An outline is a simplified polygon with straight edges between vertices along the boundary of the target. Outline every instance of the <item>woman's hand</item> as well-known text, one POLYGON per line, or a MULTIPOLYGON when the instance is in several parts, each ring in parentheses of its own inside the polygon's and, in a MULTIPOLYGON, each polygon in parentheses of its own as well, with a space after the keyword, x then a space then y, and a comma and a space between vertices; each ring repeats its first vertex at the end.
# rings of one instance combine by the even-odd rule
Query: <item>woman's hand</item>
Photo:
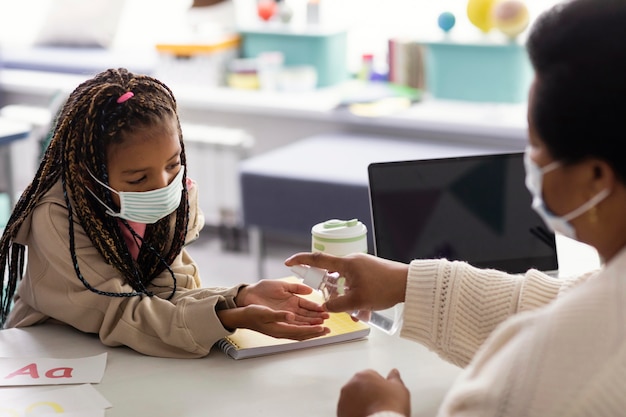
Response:
POLYGON ((352 379, 342 388, 337 408, 337 417, 359 417, 368 416, 377 412, 386 411, 392 411, 408 417, 411 413, 410 394, 403 382, 397 369, 392 369, 386 379, 375 371, 371 370, 362 371, 354 375, 352 379))
POLYGON ((330 299, 324 304, 327 310, 333 312, 344 311, 349 312, 357 310, 383 310, 404 301, 408 271, 408 265, 403 263, 391 261, 361 253, 352 254, 344 257, 338 257, 319 252, 314 253, 300 253, 294 255, 284 262, 288 266, 303 264, 325 269, 331 272, 337 272, 346 279, 347 290, 345 295, 330 299))
POLYGON ((292 283, 279 280, 262 280, 256 283, 246 286, 241 289, 235 299, 236 306, 243 307, 255 304, 265 306, 275 310, 282 310, 292 312, 294 315, 292 323, 297 324, 306 324, 310 325, 321 324, 330 316, 322 306, 314 302, 298 296, 297 294, 310 294, 313 290, 305 285, 297 283, 292 283))
POLYGON ((321 325, 313 325, 297 320, 296 316, 293 312, 284 310, 278 311, 265 306, 252 304, 245 307, 221 310, 216 313, 225 327, 230 329, 245 328, 253 330, 278 338, 285 338, 297 340, 304 340, 324 335, 330 332, 330 329, 321 325))

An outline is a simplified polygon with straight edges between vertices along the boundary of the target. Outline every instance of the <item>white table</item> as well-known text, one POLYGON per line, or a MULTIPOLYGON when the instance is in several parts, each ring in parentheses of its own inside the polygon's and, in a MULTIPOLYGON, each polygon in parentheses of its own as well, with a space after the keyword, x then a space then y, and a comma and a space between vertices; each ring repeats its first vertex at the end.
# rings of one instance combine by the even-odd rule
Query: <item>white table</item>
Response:
MULTIPOLYGON (((124 347, 110 348, 103 345, 95 335, 88 335, 62 325, 44 324, 28 328, 0 330, 0 357, 79 358, 108 352, 107 366, 102 382, 93 386, 114 406, 106 412, 106 417, 151 416, 203 417, 224 415, 285 417, 302 416, 334 416, 341 387, 358 371, 371 368, 385 375, 394 367, 400 370, 403 379, 411 391, 413 416, 434 416, 445 394, 461 370, 445 362, 419 344, 385 334, 373 327, 367 340, 319 347, 236 361, 215 348, 207 357, 200 359, 165 359, 145 356, 124 347)), ((582 273, 599 266, 598 254, 590 247, 557 234, 557 247, 561 261, 560 272, 563 276, 582 273)), ((50 387, 0 388, 0 405, 4 399, 18 394, 17 390, 44 390, 50 387)))
MULTIPOLYGON (((414 416, 433 416, 445 393, 461 369, 443 361, 420 345, 373 329, 366 340, 326 346, 262 357, 236 361, 215 349, 204 359, 168 359, 148 357, 123 347, 109 348, 103 345, 96 336, 84 334, 65 326, 52 324, 45 324, 23 329, 8 329, 0 331, 0 356, 73 358, 90 356, 108 351, 107 367, 102 382, 93 386, 114 406, 105 412, 107 417, 150 416, 204 417, 209 416, 289 416, 334 416, 340 388, 355 372, 369 367, 385 374, 394 366, 400 369, 404 380, 412 392, 414 416)), ((43 390, 51 387, 0 388, 0 401, 17 394, 16 390, 43 390)))

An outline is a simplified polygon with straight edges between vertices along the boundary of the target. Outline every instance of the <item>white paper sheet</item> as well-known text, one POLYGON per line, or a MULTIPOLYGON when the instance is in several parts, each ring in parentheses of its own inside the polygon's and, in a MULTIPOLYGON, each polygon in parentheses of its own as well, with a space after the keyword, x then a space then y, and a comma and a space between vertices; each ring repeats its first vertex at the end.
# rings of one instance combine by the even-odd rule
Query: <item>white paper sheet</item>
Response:
POLYGON ((18 358, 12 357, 0 358, 0 386, 50 385, 67 384, 99 383, 103 377, 106 364, 107 353, 95 356, 82 358, 18 358))
POLYGON ((15 390, 15 396, 3 399, 0 405, 0 416, 18 417, 35 415, 39 417, 49 415, 70 417, 70 416, 93 417, 99 417, 104 415, 104 410, 112 406, 90 383, 76 386, 50 389, 44 391, 25 388, 15 390))

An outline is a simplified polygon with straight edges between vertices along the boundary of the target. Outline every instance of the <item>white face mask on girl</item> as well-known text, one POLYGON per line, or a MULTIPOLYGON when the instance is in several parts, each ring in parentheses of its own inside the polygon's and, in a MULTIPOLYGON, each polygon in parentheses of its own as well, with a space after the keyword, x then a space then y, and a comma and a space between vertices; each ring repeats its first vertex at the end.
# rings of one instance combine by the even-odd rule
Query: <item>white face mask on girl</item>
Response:
POLYGON ((530 157, 530 148, 527 146, 524 157, 524 161, 526 172, 526 186, 533 197, 532 208, 536 211, 546 224, 552 230, 572 239, 577 239, 576 232, 570 221, 576 218, 589 210, 607 197, 610 193, 609 189, 603 190, 579 207, 565 215, 561 216, 557 216, 548 209, 542 197, 543 179, 543 175, 559 167, 561 163, 557 161, 551 163, 542 168, 537 165, 530 157))
POLYGON ((125 219, 134 222, 150 224, 154 223, 167 216, 176 210, 180 204, 183 187, 182 180, 184 173, 185 167, 181 165, 178 173, 170 184, 162 188, 154 190, 142 192, 129 192, 117 191, 98 180, 90 171, 90 175, 101 185, 113 192, 118 194, 120 202, 120 212, 116 212, 109 207, 90 190, 88 191, 107 209, 106 213, 111 216, 125 219))

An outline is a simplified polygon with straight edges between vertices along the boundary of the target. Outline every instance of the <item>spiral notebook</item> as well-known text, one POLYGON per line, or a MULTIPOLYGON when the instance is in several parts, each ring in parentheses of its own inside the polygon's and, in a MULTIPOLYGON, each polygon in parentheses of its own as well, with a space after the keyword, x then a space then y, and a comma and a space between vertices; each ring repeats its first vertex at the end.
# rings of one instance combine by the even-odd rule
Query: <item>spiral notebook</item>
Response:
MULTIPOLYGON (((330 313, 330 317, 323 324, 331 330, 329 334, 315 338, 302 341, 275 338, 249 329, 238 329, 231 335, 217 342, 216 346, 235 360, 270 355, 295 350, 365 339, 370 334, 370 327, 362 321, 354 322, 348 313, 330 313)), ((319 291, 315 291, 303 297, 322 303, 323 299, 319 291)), ((292 277, 287 279, 302 282, 298 278, 292 277)))

